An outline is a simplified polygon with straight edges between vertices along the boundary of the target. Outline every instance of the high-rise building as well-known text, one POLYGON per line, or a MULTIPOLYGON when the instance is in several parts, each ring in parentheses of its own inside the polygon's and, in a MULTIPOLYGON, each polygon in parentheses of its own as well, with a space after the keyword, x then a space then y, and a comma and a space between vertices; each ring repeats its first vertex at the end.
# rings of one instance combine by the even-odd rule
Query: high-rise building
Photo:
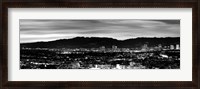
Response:
POLYGON ((162 44, 159 44, 158 47, 161 48, 162 48, 162 44))
POLYGON ((180 49, 180 45, 178 44, 176 44, 176 49, 180 49))
POLYGON ((158 46, 158 50, 162 50, 162 45, 160 43, 158 46))
POLYGON ((113 53, 114 52, 118 52, 119 51, 117 47, 118 46, 113 45, 112 48, 113 53))
POLYGON ((144 44, 141 50, 143 51, 147 51, 149 49, 147 44, 144 44))
POLYGON ((174 45, 170 45, 170 49, 172 50, 175 49, 174 45))
POLYGON ((101 46, 100 49, 105 49, 105 46, 101 46))
POLYGON ((105 51, 105 46, 101 46, 100 49, 101 51, 105 51))
POLYGON ((117 46, 113 45, 112 48, 113 49, 117 49, 117 46))

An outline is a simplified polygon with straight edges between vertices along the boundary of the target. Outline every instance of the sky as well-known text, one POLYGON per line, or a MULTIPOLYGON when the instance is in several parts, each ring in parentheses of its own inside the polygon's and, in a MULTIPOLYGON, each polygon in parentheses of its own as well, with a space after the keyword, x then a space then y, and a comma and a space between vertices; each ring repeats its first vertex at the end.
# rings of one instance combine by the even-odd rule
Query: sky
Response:
POLYGON ((107 37, 122 40, 133 38, 142 37, 180 37, 180 20, 140 20, 132 19, 119 20, 115 19, 105 20, 57 20, 45 19, 47 20, 39 19, 20 19, 20 43, 28 43, 42 41, 51 41, 61 39, 68 39, 76 37, 107 37))

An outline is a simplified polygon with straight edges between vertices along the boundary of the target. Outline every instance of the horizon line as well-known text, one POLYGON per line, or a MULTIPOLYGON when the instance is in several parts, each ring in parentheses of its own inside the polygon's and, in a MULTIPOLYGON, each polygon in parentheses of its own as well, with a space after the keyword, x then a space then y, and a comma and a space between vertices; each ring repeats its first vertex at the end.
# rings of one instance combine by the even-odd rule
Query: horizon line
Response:
POLYGON ((179 37, 139 37, 133 38, 129 38, 122 40, 117 39, 110 37, 88 37, 82 36, 79 36, 75 37, 66 39, 64 38, 58 39, 47 41, 41 41, 31 42, 27 42, 21 43, 20 41, 20 44, 33 43, 45 42, 49 42, 61 40, 67 40, 77 38, 109 38, 114 39, 119 41, 123 41, 131 39, 144 38, 181 38, 179 37))

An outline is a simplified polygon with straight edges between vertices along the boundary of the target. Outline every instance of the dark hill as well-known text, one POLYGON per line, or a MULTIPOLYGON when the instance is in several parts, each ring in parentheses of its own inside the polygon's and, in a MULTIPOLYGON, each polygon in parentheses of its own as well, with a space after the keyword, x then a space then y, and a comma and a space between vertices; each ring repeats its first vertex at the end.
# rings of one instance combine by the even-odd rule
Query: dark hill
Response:
POLYGON ((148 44, 148 46, 157 46, 158 44, 167 45, 176 44, 180 44, 180 37, 176 37, 158 38, 139 38, 133 39, 121 40, 117 40, 112 38, 108 38, 90 37, 75 37, 77 38, 67 39, 62 39, 53 41, 45 42, 27 43, 25 43, 21 44, 21 47, 38 48, 97 48, 101 46, 109 47, 109 48, 113 45, 115 45, 119 47, 120 48, 129 48, 140 47, 144 44, 148 44))

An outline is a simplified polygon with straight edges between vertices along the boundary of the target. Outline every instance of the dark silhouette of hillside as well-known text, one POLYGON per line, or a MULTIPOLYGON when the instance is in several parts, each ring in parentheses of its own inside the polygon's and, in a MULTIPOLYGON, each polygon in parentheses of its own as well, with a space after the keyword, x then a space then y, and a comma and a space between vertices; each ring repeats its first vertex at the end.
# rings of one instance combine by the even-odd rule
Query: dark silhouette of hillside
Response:
POLYGON ((139 38, 123 40, 119 40, 111 38, 105 38, 107 37, 102 38, 98 37, 74 37, 76 38, 68 39, 61 39, 53 41, 45 42, 26 43, 22 43, 21 46, 21 47, 38 48, 98 48, 102 46, 105 46, 107 48, 111 48, 112 45, 118 46, 118 48, 131 48, 140 47, 144 45, 144 44, 148 44, 148 46, 158 46, 156 45, 160 44, 164 46, 168 46, 172 44, 180 44, 180 37, 175 37, 157 38, 139 38))

